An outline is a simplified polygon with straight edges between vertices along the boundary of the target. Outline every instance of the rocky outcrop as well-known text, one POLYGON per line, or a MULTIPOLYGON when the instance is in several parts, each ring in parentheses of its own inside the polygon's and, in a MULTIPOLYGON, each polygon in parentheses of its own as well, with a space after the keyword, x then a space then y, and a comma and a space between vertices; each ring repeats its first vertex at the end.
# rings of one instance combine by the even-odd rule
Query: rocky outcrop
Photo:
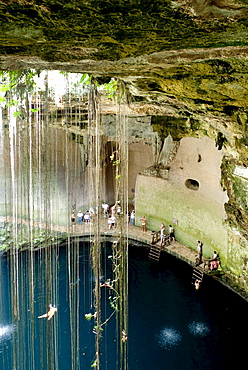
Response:
POLYGON ((247 46, 247 13, 248 5, 246 0, 240 0, 236 2, 229 0, 184 0, 172 1, 156 0, 138 1, 106 0, 90 1, 78 0, 77 2, 56 0, 52 1, 46 0, 41 4, 33 1, 14 0, 0 2, 0 24, 1 36, 0 55, 7 55, 39 57, 43 60, 54 62, 59 61, 102 60, 118 60, 128 57, 134 57, 166 50, 172 50, 237 46, 247 46))
POLYGON ((173 3, 175 7, 180 7, 183 11, 191 16, 204 19, 209 19, 213 17, 219 18, 226 17, 240 17, 246 15, 245 7, 240 3, 235 2, 230 0, 177 0, 173 3))

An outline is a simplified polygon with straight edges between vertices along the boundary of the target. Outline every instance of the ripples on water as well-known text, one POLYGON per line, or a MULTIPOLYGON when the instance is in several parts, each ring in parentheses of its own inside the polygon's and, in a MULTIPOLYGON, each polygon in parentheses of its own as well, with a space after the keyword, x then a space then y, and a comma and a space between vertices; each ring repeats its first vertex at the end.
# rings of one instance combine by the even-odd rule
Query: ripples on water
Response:
MULTIPOLYGON (((246 357, 246 344, 242 337, 248 330, 247 303, 212 279, 207 278, 200 291, 196 291, 191 284, 192 268, 185 264, 166 255, 159 263, 151 263, 148 259, 147 249, 136 248, 130 249, 129 273, 129 291, 128 360, 129 370, 220 370, 228 368, 232 361, 236 364, 235 368, 239 369, 238 362, 243 362, 246 357)), ((58 364, 59 370, 71 370, 70 327, 70 308, 68 298, 68 276, 66 250, 60 249, 59 258, 59 279, 57 287, 58 313, 51 322, 37 320, 35 313, 34 330, 39 334, 32 344, 27 325, 30 325, 28 298, 25 275, 28 277, 26 264, 21 267, 24 291, 27 294, 20 309, 24 322, 20 322, 19 329, 23 330, 22 338, 30 338, 28 343, 20 343, 20 351, 25 351, 27 362, 32 350, 35 356, 35 361, 39 366, 43 358, 44 370, 48 370, 46 355, 48 327, 56 324, 56 333, 58 364)), ((89 250, 85 246, 80 249, 79 274, 72 279, 70 287, 72 292, 78 293, 80 300, 79 312, 75 310, 80 316, 79 334, 80 354, 80 370, 90 369, 94 355, 95 336, 92 332, 94 323, 85 320, 85 314, 94 312, 93 308, 92 291, 94 287, 94 280, 89 262, 89 250)), ((11 324, 10 285, 7 259, 3 260, 1 293, 4 304, 1 310, 2 320, 0 327, 0 370, 11 370, 12 352, 11 343, 18 331, 11 324)), ((102 370, 118 370, 118 352, 116 355, 116 343, 115 318, 113 317, 104 328, 102 343, 102 370)), ((38 268, 36 277, 35 308, 39 312, 45 308, 46 300, 45 277, 43 270, 38 268)), ((112 312, 109 303, 109 290, 104 288, 101 292, 103 298, 102 319, 106 319, 112 312)), ((112 276, 112 267, 107 257, 111 252, 111 247, 106 253, 106 265, 103 269, 101 279, 104 281, 112 276)), ((30 368, 24 365, 20 370, 26 370, 30 368)), ((42 259, 37 259, 38 267, 42 259)))
POLYGON ((13 325, 8 325, 4 326, 1 326, 0 329, 0 339, 10 339, 12 332, 14 328, 13 325))
POLYGON ((9 345, 9 342, 11 339, 12 334, 15 329, 14 325, 3 325, 5 326, 0 326, 0 353, 3 353, 4 350, 8 349, 9 345))
MULTIPOLYGON (((170 327, 164 327, 158 335, 157 338, 159 346, 167 350, 172 350, 175 346, 179 345, 182 339, 182 336, 179 331, 170 327)), ((207 325, 202 322, 197 322, 195 321, 188 325, 188 328, 191 334, 195 336, 203 337, 209 334, 210 331, 207 325)))
POLYGON ((175 346, 178 345, 182 338, 179 332, 176 330, 175 329, 166 327, 166 328, 163 329, 158 336, 158 342, 161 347, 165 349, 170 350, 175 346))
POLYGON ((197 322, 195 321, 190 324, 189 323, 188 329, 189 327, 190 333, 191 333, 196 336, 201 336, 203 337, 209 334, 210 331, 206 324, 205 324, 202 322, 197 322))

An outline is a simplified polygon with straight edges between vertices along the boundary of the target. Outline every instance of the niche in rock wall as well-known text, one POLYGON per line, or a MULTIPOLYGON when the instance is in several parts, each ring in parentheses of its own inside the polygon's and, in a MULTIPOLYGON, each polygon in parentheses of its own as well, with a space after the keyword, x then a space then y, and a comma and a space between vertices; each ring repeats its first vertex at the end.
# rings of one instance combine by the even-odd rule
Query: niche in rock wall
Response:
POLYGON ((191 179, 187 179, 185 182, 186 187, 192 190, 193 190, 197 191, 199 188, 199 182, 197 180, 191 179))

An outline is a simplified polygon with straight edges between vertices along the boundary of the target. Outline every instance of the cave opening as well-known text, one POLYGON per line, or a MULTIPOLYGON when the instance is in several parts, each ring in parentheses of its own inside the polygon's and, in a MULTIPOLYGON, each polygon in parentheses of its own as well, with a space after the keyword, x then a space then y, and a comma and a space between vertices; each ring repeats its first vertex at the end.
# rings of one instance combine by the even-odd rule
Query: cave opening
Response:
POLYGON ((195 191, 199 190, 199 182, 197 180, 191 179, 187 179, 185 182, 186 187, 192 190, 196 190, 195 191))

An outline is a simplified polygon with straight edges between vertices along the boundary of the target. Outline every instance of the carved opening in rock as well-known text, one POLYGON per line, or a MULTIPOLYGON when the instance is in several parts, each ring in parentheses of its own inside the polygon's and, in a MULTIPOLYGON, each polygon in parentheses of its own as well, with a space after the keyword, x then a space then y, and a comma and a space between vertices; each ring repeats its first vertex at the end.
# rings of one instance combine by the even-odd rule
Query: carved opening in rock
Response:
POLYGON ((186 187, 193 190, 198 190, 199 188, 199 182, 197 180, 191 179, 187 179, 185 183, 186 187))
POLYGON ((198 162, 201 162, 202 158, 200 154, 198 154, 198 162))

